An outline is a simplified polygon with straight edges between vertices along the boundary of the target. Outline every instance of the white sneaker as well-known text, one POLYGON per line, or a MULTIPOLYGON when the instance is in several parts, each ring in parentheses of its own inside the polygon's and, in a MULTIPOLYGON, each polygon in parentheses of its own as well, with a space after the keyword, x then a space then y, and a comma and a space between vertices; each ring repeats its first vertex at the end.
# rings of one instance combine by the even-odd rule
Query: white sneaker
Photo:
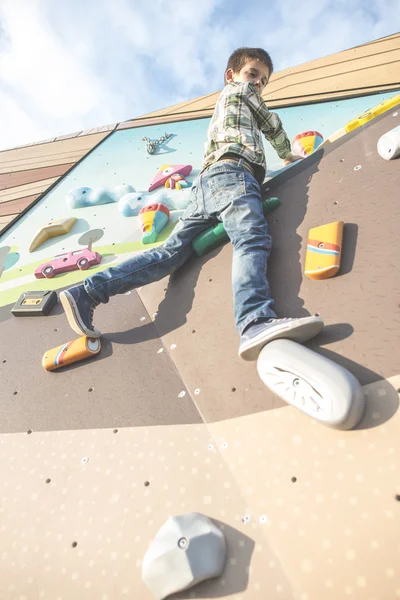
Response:
POLYGON ((273 340, 284 338, 293 340, 301 343, 309 340, 319 334, 324 325, 323 321, 320 317, 314 316, 299 318, 272 318, 262 322, 256 322, 248 327, 241 336, 239 351, 239 356, 245 360, 249 361, 257 359, 259 353, 264 345, 273 340))

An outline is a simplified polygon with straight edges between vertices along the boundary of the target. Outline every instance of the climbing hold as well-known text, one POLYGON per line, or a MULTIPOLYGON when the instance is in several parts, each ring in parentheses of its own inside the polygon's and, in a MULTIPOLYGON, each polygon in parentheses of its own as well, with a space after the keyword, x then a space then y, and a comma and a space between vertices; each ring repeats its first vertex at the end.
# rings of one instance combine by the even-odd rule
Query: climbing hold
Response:
POLYGON ((118 201, 117 197, 111 189, 106 187, 98 187, 90 191, 88 201, 89 199, 89 206, 95 206, 107 204, 114 203, 118 201))
POLYGON ((32 252, 49 239, 53 237, 59 236, 68 233, 74 224, 78 220, 74 217, 70 217, 50 222, 40 228, 36 233, 29 247, 29 252, 32 252))
POLYGON ((309 155, 317 149, 322 143, 324 139, 322 134, 317 131, 305 131, 295 136, 292 143, 293 152, 298 155, 305 157, 309 155))
POLYGON ((379 138, 377 145, 377 150, 379 154, 382 158, 386 160, 390 160, 396 158, 400 156, 400 126, 398 126, 389 131, 379 138))
POLYGON ((157 239, 158 235, 168 222, 170 214, 169 208, 160 203, 158 204, 153 204, 146 206, 139 211, 139 223, 143 232, 142 243, 145 244, 154 243, 157 239))
POLYGON ((363 391, 359 382, 351 373, 341 366, 302 345, 292 341, 283 339, 270 342, 262 349, 257 362, 257 371, 262 381, 272 392, 285 401, 320 422, 333 428, 347 430, 356 427, 362 418, 365 407, 365 401, 363 391))
POLYGON ((148 194, 141 192, 130 192, 121 197, 118 203, 118 208, 121 213, 126 217, 137 216, 144 205, 145 198, 148 194))
POLYGON ((226 545, 224 536, 220 529, 206 516, 198 513, 190 513, 183 515, 170 517, 158 532, 147 551, 144 557, 142 565, 142 579, 157 600, 161 600, 172 594, 190 588, 202 581, 220 576, 224 568, 226 557, 226 545))
POLYGON ((86 336, 82 336, 79 338, 71 341, 67 343, 47 351, 43 356, 42 361, 42 365, 46 371, 52 371, 59 368, 90 357, 99 353, 101 349, 101 342, 99 338, 90 338, 86 336))
POLYGON ((46 291, 24 291, 18 300, 14 305, 11 311, 14 316, 47 316, 57 303, 57 292, 48 290, 46 291))
POLYGON ((308 237, 305 264, 305 275, 310 278, 316 280, 326 279, 335 275, 339 271, 341 258, 342 241, 344 221, 337 221, 310 229, 308 237))
POLYGON ((135 191, 134 187, 132 185, 128 184, 121 184, 112 188, 111 192, 112 191, 115 197, 119 200, 124 196, 127 194, 134 193, 135 191))
POLYGON ((76 270, 85 270, 92 266, 100 264, 102 256, 96 252, 92 251, 87 248, 57 255, 49 261, 38 266, 35 271, 34 274, 36 278, 51 278, 58 274, 76 270))
POLYGON ((351 121, 344 126, 347 133, 357 128, 394 107, 395 106, 400 103, 400 95, 396 95, 383 101, 375 107, 369 109, 356 118, 351 121))
POLYGON ((179 175, 183 178, 188 176, 192 170, 192 165, 179 165, 163 164, 157 172, 150 185, 148 191, 150 192, 157 188, 165 185, 166 181, 175 175, 179 175))
POLYGON ((70 191, 66 197, 66 203, 69 208, 74 209, 82 208, 90 205, 89 199, 89 195, 92 191, 92 188, 88 187, 80 187, 74 189, 70 191))

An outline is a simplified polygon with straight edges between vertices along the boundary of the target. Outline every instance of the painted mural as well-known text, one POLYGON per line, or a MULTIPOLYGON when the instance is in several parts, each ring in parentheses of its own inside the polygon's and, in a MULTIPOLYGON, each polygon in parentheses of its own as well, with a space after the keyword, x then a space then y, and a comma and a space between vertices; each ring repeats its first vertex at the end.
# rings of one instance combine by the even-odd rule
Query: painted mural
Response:
MULTIPOLYGON (((65 176, 34 206, 0 237, 0 306, 12 304, 24 291, 53 290, 68 286, 80 281, 89 273, 100 270, 161 243, 170 235, 189 201, 191 184, 201 168, 207 129, 210 119, 200 119, 117 131, 107 138, 65 176)), ((277 111, 291 140, 300 140, 302 147, 314 150, 336 132, 346 133, 345 126, 373 107, 399 94, 393 92, 333 102, 281 109, 277 111)), ((265 142, 269 179, 283 171, 282 163, 270 145, 265 142)))

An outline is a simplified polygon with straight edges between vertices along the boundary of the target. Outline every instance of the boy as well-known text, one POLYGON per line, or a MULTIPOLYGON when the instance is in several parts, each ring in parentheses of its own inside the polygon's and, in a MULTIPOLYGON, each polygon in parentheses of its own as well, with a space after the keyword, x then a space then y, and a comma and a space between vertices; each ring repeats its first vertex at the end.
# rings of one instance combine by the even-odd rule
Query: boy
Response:
POLYGON ((271 58, 267 52, 258 48, 240 48, 230 56, 225 74, 225 86, 217 102, 208 131, 208 137, 202 171, 193 183, 189 205, 174 231, 162 246, 154 248, 85 279, 84 283, 60 293, 60 298, 71 327, 79 334, 98 338, 101 334, 93 325, 93 311, 99 303, 107 303, 110 297, 161 279, 179 268, 192 254, 191 242, 200 232, 221 221, 233 245, 232 281, 236 327, 240 335, 239 355, 245 360, 256 360, 262 347, 271 340, 285 338, 301 342, 309 340, 321 331, 324 322, 317 316, 278 319, 272 308, 272 300, 266 275, 271 242, 262 208, 260 188, 265 176, 266 166, 261 134, 264 133, 286 165, 300 158, 292 155, 290 142, 277 115, 268 111, 261 97, 262 90, 267 84, 273 69, 271 58))

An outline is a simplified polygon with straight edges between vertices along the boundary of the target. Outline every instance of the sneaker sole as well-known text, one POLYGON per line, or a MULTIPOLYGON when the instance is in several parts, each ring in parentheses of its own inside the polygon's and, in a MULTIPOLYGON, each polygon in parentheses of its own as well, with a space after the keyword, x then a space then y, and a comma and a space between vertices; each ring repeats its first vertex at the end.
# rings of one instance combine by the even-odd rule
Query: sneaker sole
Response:
POLYGON ((80 335, 85 335, 89 337, 96 338, 101 337, 101 332, 96 329, 91 330, 86 327, 80 318, 76 303, 74 299, 70 293, 67 290, 60 293, 59 296, 60 301, 63 307, 68 320, 69 324, 74 331, 80 335))
POLYGON ((257 360, 259 353, 266 344, 274 340, 281 339, 289 339, 299 343, 303 343, 318 335, 324 327, 323 321, 318 317, 310 317, 297 322, 283 323, 272 331, 266 331, 245 343, 240 346, 238 354, 243 360, 249 361, 253 361, 257 360))

